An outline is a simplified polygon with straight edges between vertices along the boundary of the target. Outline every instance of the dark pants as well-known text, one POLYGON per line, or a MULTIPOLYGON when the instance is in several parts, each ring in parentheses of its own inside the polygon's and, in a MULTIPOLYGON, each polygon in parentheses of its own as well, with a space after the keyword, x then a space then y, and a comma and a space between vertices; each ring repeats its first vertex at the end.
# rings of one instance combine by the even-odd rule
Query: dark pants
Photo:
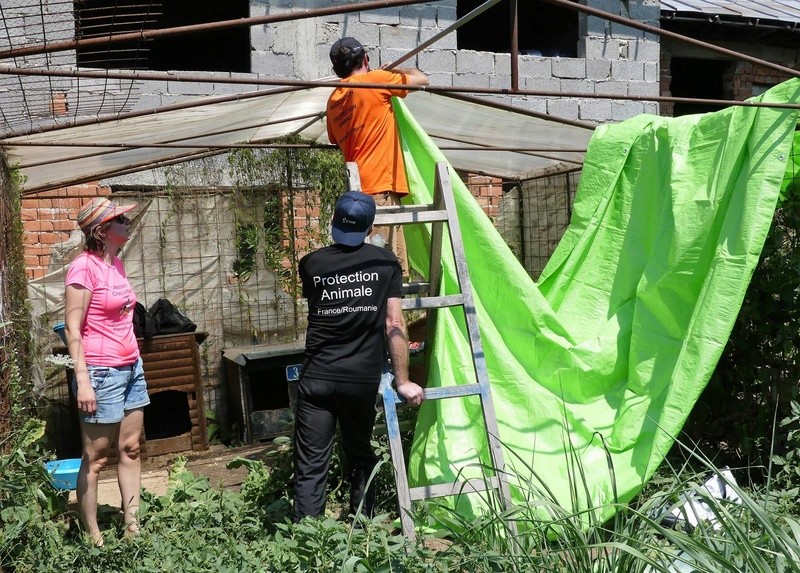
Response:
POLYGON ((351 484, 350 499, 350 513, 355 514, 363 498, 362 514, 371 516, 374 508, 374 486, 365 492, 368 479, 378 460, 370 444, 376 416, 375 402, 378 388, 377 384, 348 383, 308 378, 300 380, 295 425, 295 499, 293 520, 297 522, 307 515, 318 517, 324 514, 327 493, 326 486, 334 435, 337 421, 340 427, 345 458, 344 467, 351 484))

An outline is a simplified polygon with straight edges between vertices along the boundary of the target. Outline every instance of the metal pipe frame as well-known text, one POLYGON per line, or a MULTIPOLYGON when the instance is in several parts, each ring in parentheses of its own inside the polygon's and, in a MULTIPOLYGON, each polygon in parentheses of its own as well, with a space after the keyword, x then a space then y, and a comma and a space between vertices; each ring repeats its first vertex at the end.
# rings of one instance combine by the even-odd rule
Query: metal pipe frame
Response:
MULTIPOLYGON (((337 8, 325 8, 264 17, 248 18, 103 37, 34 46, 0 52, 0 59, 18 56, 68 50, 94 43, 104 44, 157 37, 264 24, 396 6, 426 3, 427 0, 378 0, 337 8)), ((514 89, 513 80, 519 54, 514 54, 512 38, 512 89, 448 88, 427 87, 423 88, 450 97, 578 127, 593 128, 594 124, 562 119, 512 106, 463 95, 459 93, 535 96, 544 97, 616 99, 634 101, 704 103, 725 106, 737 105, 757 107, 800 108, 798 104, 771 104, 690 98, 635 96, 618 96, 578 93, 535 91, 514 89)), ((292 86, 280 89, 204 99, 200 102, 176 104, 142 112, 131 112, 110 117, 71 122, 67 125, 55 125, 6 135, 7 138, 62 129, 87 124, 94 124, 229 101, 234 101, 278 93, 284 93, 312 87, 336 87, 340 82, 304 82, 292 80, 253 80, 242 78, 230 78, 169 75, 169 81, 185 81, 292 86)), ((578 11, 660 36, 667 37, 718 53, 773 69, 794 77, 800 77, 800 71, 770 62, 607 12, 579 4, 570 0, 544 0, 549 3, 578 11)), ((21 69, 17 68, 0 68, 0 74, 82 77, 133 79, 163 79, 152 73, 90 72, 21 69)), ((434 42, 440 37, 464 24, 468 14, 444 32, 390 65, 404 61, 434 42)), ((348 84, 349 87, 384 88, 382 84, 348 84)), ((484 11, 500 0, 488 0, 478 10, 484 11)), ((509 0, 515 9, 517 0, 509 0)), ((516 23, 516 9, 511 17, 516 23)), ((515 29, 512 23, 512 36, 515 29)))

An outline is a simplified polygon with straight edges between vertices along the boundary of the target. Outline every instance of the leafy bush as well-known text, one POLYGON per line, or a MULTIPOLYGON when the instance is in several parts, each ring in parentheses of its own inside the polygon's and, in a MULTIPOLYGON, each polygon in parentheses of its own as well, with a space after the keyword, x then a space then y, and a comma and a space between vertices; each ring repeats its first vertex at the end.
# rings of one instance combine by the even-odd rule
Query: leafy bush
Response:
MULTIPOLYGON (((789 437, 787 422, 779 429, 776 422, 794 417, 791 404, 800 400, 800 250, 800 186, 793 185, 776 211, 758 266, 755 271, 729 340, 714 374, 688 421, 686 431, 694 440, 709 443, 714 450, 723 449, 719 463, 759 468, 748 477, 759 483, 765 483, 773 453, 778 460, 797 459, 800 454, 800 441, 789 437)), ((800 475, 784 473, 784 487, 800 487, 800 475)))

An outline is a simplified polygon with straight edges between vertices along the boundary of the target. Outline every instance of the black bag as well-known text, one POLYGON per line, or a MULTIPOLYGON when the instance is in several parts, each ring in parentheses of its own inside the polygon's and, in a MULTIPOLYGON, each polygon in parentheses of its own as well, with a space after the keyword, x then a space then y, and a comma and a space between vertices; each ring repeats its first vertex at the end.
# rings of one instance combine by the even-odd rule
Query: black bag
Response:
POLYGON ((133 325, 135 336, 138 338, 151 338, 156 334, 157 326, 150 312, 146 310, 143 304, 138 301, 135 306, 133 320, 133 325))
POLYGON ((193 322, 167 299, 161 298, 149 309, 156 325, 156 334, 162 335, 189 332, 193 332, 197 329, 197 325, 193 322))

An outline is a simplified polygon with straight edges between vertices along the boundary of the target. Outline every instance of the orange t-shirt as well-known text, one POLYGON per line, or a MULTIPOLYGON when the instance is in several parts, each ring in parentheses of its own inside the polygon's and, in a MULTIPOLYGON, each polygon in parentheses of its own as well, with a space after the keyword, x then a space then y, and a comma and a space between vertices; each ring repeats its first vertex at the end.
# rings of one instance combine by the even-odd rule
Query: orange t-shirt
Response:
MULTIPOLYGON (((391 96, 405 97, 408 92, 402 89, 339 88, 334 90, 327 102, 327 130, 330 141, 337 144, 344 153, 345 162, 357 162, 363 192, 369 194, 391 191, 404 195, 409 193, 402 153, 391 103, 391 96)), ((346 82, 406 85, 406 79, 403 74, 378 69, 362 74, 353 75, 340 81, 346 82)))

